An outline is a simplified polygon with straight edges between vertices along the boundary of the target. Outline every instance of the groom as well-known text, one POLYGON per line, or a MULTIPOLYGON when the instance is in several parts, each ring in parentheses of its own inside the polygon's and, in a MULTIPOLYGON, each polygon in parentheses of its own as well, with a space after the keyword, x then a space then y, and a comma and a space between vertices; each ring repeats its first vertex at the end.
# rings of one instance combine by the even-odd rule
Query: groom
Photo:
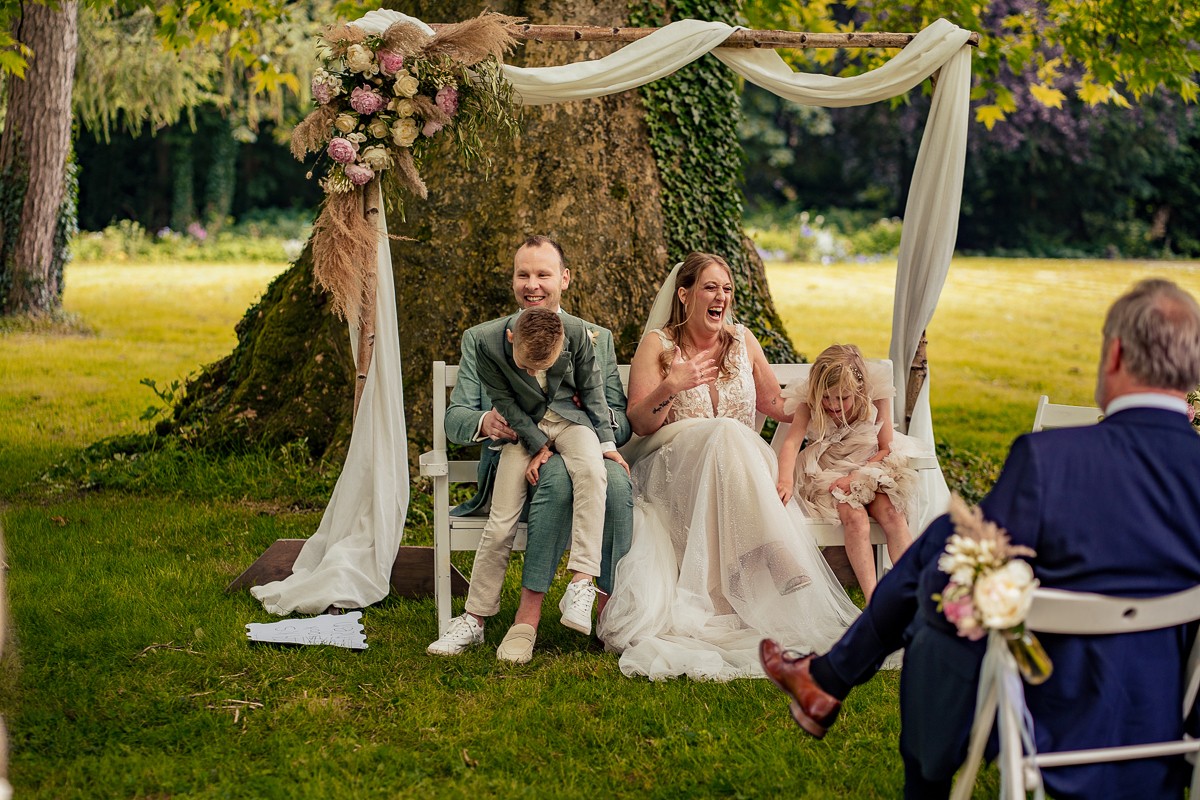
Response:
MULTIPOLYGON (((522 663, 531 658, 544 595, 553 581, 559 561, 570 543, 573 487, 562 458, 555 453, 540 470, 536 486, 529 487, 527 538, 520 603, 513 625, 496 653, 500 659, 522 663)), ((457 381, 447 409, 445 426, 448 439, 458 444, 481 443, 477 495, 450 512, 455 516, 486 515, 500 452, 496 444, 517 439, 516 433, 492 405, 478 376, 476 343, 483 330, 497 321, 471 327, 464 333, 457 381)), ((560 311, 561 296, 572 278, 560 246, 546 236, 529 236, 515 253, 512 289, 520 309, 539 307, 560 311)), ((616 563, 628 552, 632 536, 632 489, 628 472, 613 461, 605 460, 607 483, 601 573, 595 584, 599 591, 596 607, 601 610, 611 590, 616 563)), ((465 614, 452 620, 445 633, 426 650, 433 655, 457 655, 472 645, 482 643, 485 618, 498 613, 500 584, 489 581, 477 582, 473 574, 465 614)), ((629 440, 631 429, 625 413, 627 401, 618 371, 612 332, 591 323, 585 323, 596 350, 596 361, 604 380, 605 397, 611 413, 615 443, 619 446, 629 440)))
MULTIPOLYGON (((1174 593, 1200 584, 1200 438, 1188 422, 1185 394, 1200 382, 1200 305, 1169 280, 1144 280, 1116 301, 1106 317, 1096 398, 1106 417, 1099 425, 1034 433, 1016 439, 997 484, 981 505, 984 516, 1008 530, 1013 542, 1036 550, 1030 564, 1044 587, 1138 597, 1174 593)), ((947 517, 936 520, 883 579, 866 610, 827 655, 797 657, 765 639, 760 651, 766 674, 793 698, 792 715, 807 732, 821 738, 852 688, 870 679, 890 652, 906 647, 901 684, 901 753, 905 767, 906 798, 947 797, 954 772, 965 757, 985 643, 960 638, 933 601, 949 580, 936 563, 952 530, 947 517)), ((1025 689, 1039 751, 1089 748, 1180 739, 1183 666, 1196 629, 1177 629, 1111 636, 1041 636, 1055 669, 1047 683, 1025 689)), ((1187 773, 1182 759, 1157 759, 1047 769, 1045 785, 1055 798, 1182 798, 1187 773)))

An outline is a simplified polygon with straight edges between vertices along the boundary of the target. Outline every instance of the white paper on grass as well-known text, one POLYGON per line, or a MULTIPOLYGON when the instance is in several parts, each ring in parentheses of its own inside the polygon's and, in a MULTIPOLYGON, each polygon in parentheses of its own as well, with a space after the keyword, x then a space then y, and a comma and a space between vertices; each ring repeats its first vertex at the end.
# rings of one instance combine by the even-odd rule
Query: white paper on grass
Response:
POLYGON ((305 619, 290 619, 272 623, 247 623, 246 627, 249 640, 258 642, 305 645, 330 645, 359 650, 368 648, 362 623, 360 610, 343 614, 335 615, 327 614, 305 619))

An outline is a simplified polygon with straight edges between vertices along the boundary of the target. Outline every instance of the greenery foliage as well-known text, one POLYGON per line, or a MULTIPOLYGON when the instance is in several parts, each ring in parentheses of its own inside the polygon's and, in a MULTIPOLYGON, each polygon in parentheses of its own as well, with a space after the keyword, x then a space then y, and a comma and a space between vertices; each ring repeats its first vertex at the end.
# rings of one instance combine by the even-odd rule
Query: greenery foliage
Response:
POLYGON ((196 223, 183 232, 167 228, 151 233, 136 222, 129 220, 120 221, 98 232, 79 233, 71 242, 71 250, 75 258, 84 262, 169 263, 266 262, 292 261, 299 256, 311 230, 311 223, 307 215, 281 212, 270 212, 249 216, 212 234, 196 223))
POLYGON ((895 256, 898 251, 902 226, 898 218, 870 219, 870 213, 834 209, 828 216, 787 205, 776 209, 763 209, 748 215, 746 219, 746 231, 765 258, 824 264, 831 264, 849 260, 863 261, 895 256))
MULTIPOLYGON (((741 187, 743 158, 737 136, 739 97, 735 75, 712 57, 704 57, 671 75, 639 88, 646 111, 645 119, 661 180, 663 212, 672 259, 679 260, 694 249, 725 255, 740 287, 748 286, 751 274, 740 226, 743 204, 741 187)), ((675 19, 693 18, 737 23, 738 4, 724 0, 677 0, 668 9, 656 2, 631 2, 630 25, 654 28, 675 19)), ((770 358, 782 361, 791 360, 792 349, 777 319, 768 313, 760 296, 748 291, 736 292, 736 317, 755 331, 770 358)))
MULTIPOLYGON (((1091 105, 1109 104, 1123 108, 1152 94, 1166 92, 1189 102, 1197 100, 1196 74, 1200 71, 1200 6, 1185 0, 1103 0, 1082 4, 1068 0, 920 0, 916 2, 876 2, 844 3, 837 0, 751 0, 744 10, 753 27, 830 32, 869 31, 917 31, 940 17, 982 34, 975 59, 975 119, 989 128, 1016 110, 1023 96, 1049 108, 1058 108, 1070 97, 1091 105), (1015 84, 1009 80, 1012 75, 1023 78, 1015 84)), ((873 68, 890 56, 884 52, 859 51, 849 54, 826 51, 798 51, 790 57, 807 66, 832 67, 846 75, 873 68)))

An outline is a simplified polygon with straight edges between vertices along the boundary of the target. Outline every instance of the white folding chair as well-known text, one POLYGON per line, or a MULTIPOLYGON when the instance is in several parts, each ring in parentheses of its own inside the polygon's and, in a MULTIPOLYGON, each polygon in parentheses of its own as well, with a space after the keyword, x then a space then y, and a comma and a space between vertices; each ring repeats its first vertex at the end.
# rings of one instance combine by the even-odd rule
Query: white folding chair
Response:
POLYGON ((1057 404, 1050 403, 1048 396, 1042 395, 1039 399, 1035 415, 1032 431, 1036 432, 1047 429, 1085 426, 1097 423, 1103 416, 1099 409, 1094 407, 1057 404))
MULTIPOLYGON (((1001 776, 1001 797, 1005 800, 1023 800, 1029 790, 1040 800, 1044 795, 1041 774, 1043 768, 1177 755, 1186 755, 1193 765, 1190 797, 1200 798, 1200 740, 1187 736, 1174 741, 1050 753, 1036 753, 1026 721, 1029 713, 1025 705, 1023 686, 1015 661, 1002 635, 993 631, 990 636, 982 672, 967 759, 954 789, 953 800, 967 800, 971 795, 973 783, 995 719, 999 726, 999 754, 997 760, 1001 776)), ((1025 626, 1035 632, 1083 635, 1119 634, 1173 627, 1200 619, 1200 585, 1185 591, 1160 597, 1138 599, 1050 589, 1037 589, 1025 626)), ((1196 640, 1188 657, 1184 694, 1181 707, 1184 720, 1195 706, 1200 685, 1200 638, 1196 640)), ((1051 680, 1062 679, 1070 676, 1051 676, 1051 680)))

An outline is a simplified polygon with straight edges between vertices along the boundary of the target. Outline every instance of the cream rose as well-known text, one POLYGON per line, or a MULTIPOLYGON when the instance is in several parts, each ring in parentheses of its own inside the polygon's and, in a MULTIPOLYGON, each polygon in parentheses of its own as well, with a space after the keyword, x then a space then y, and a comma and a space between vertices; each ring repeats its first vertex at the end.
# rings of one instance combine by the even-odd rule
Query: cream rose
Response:
POLYGON ((393 89, 395 95, 406 98, 410 98, 416 95, 419 89, 419 82, 415 77, 406 72, 398 73, 393 89))
POLYGON ((1032 601, 1032 593, 1038 583, 1029 564, 1016 558, 999 569, 978 578, 975 583, 973 593, 974 603, 983 627, 991 629, 1008 629, 1024 622, 1032 601))
POLYGON ((389 167, 391 159, 384 146, 376 145, 363 149, 359 156, 359 161, 376 172, 383 171, 389 167))
POLYGON ((356 129, 358 122, 356 117, 350 114, 338 114, 334 121, 334 127, 339 131, 343 133, 350 133, 356 129))
POLYGON ((370 49, 360 44, 352 44, 347 49, 345 58, 347 67, 351 72, 363 73, 367 78, 378 73, 378 66, 370 49))
POLYGON ((416 122, 411 116, 400 120, 392 126, 392 137, 395 144, 402 147, 410 147, 416 139, 420 132, 420 128, 416 122))
POLYGON ((389 136, 390 130, 389 124, 384 120, 376 118, 372 120, 367 129, 371 137, 378 139, 385 139, 389 136))
POLYGON ((389 105, 389 109, 396 113, 398 117, 410 117, 414 115, 415 111, 415 105, 411 99, 403 98, 394 98, 389 105))

